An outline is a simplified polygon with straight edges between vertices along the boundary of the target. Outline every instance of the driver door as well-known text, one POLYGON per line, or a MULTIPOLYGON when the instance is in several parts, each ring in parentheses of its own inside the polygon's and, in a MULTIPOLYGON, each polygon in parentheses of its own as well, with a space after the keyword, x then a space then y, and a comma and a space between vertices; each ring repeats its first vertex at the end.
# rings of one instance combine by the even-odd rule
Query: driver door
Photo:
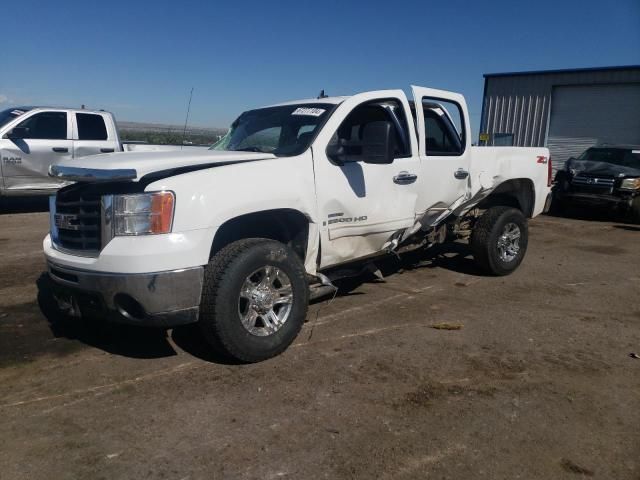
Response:
POLYGON ((0 155, 3 160, 2 170, 6 190, 11 191, 27 190, 38 191, 55 190, 65 183, 48 176, 49 165, 63 161, 71 160, 73 156, 73 142, 71 138, 71 124, 68 113, 64 111, 39 111, 29 116, 13 127, 24 127, 26 133, 25 138, 7 138, 7 134, 0 141, 0 155))
POLYGON ((314 143, 313 148, 313 158, 316 177, 316 191, 320 219, 321 251, 320 268, 324 268, 353 260, 382 251, 390 244, 396 234, 413 225, 419 184, 418 180, 420 168, 415 139, 408 127, 409 105, 402 91, 372 92, 351 97, 340 105, 314 143), (395 132, 395 145, 393 162, 388 164, 377 164, 367 163, 358 145, 362 138, 365 126, 371 122, 390 122, 395 132), (344 162, 338 162, 327 153, 327 146, 338 141, 349 146, 349 160, 344 162))

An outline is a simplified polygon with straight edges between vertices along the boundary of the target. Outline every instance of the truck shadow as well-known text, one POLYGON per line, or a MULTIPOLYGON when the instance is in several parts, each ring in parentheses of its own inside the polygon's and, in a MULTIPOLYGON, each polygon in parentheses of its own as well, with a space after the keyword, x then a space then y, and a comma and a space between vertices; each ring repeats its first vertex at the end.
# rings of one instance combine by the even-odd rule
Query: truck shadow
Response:
MULTIPOLYGON (((372 262, 373 268, 366 269, 362 272, 353 276, 340 279, 333 282, 338 289, 336 297, 356 295, 367 295, 362 292, 356 292, 357 288, 366 283, 383 283, 386 277, 403 274, 405 272, 422 269, 443 269, 473 276, 486 276, 476 265, 467 244, 455 242, 436 246, 429 249, 405 253, 399 258, 392 256, 383 257, 372 262), (376 268, 382 276, 382 279, 374 273, 376 268)), ((316 300, 325 301, 331 294, 316 300)))
POLYGON ((225 365, 241 365, 244 363, 225 355, 221 352, 213 348, 206 343, 197 324, 191 324, 174 328, 171 332, 171 338, 176 345, 189 354, 195 357, 208 362, 225 365))
MULTIPOLYGON (((241 363, 220 353, 206 343, 197 325, 186 325, 172 329, 148 328, 109 322, 96 318, 82 319, 72 318, 61 313, 53 296, 51 281, 45 272, 37 279, 38 294, 37 298, 39 307, 46 319, 52 334, 55 338, 63 338, 76 341, 112 354, 131 358, 146 359, 161 358, 178 355, 174 345, 195 357, 211 363, 230 365, 237 365, 241 363)), ((407 271, 428 268, 441 268, 470 275, 482 275, 475 265, 466 245, 455 243, 427 250, 405 254, 401 258, 387 257, 376 261, 375 265, 384 277, 401 274, 407 271)), ((382 281, 369 270, 364 273, 336 281, 337 291, 336 296, 366 295, 366 293, 354 291, 364 283, 377 283, 382 281)), ((323 302, 327 297, 316 299, 313 303, 323 302)))
POLYGON ((147 359, 161 358, 179 355, 172 343, 186 352, 196 357, 210 362, 229 365, 239 363, 212 350, 204 341, 196 325, 189 325, 175 328, 171 330, 159 328, 141 327, 110 322, 97 318, 81 319, 69 317, 60 312, 53 296, 51 281, 45 272, 37 280, 38 293, 37 297, 38 305, 45 318, 54 337, 77 341, 88 346, 100 349, 111 354, 130 358, 147 359))
POLYGON ((160 358, 177 355, 175 350, 168 340, 166 330, 148 328, 117 324, 94 318, 84 319, 72 318, 60 312, 52 293, 51 282, 47 274, 43 273, 37 281, 38 294, 37 299, 39 307, 48 322, 52 335, 56 338, 63 338, 77 341, 89 346, 97 348, 112 354, 133 358, 147 359, 160 358))
POLYGON ((0 215, 9 214, 27 213, 46 212, 49 210, 48 197, 44 196, 31 196, 29 197, 0 197, 0 215))
POLYGON ((553 217, 596 222, 619 222, 625 224, 631 223, 628 215, 623 212, 608 209, 600 207, 589 207, 577 205, 562 207, 562 210, 553 210, 546 214, 553 217))

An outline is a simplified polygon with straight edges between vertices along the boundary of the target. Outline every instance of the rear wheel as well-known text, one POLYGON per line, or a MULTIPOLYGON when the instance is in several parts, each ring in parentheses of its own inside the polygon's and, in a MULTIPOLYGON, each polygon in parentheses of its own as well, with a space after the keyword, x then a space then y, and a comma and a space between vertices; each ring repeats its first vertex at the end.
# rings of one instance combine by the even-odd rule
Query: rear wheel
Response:
POLYGON ((470 243, 474 258, 479 267, 488 274, 501 276, 510 274, 519 266, 525 255, 528 243, 528 229, 526 219, 520 210, 510 207, 499 206, 488 209, 478 220, 473 230, 470 243))
POLYGON ((266 239, 244 239, 228 245, 215 255, 205 269, 205 274, 199 323, 206 340, 213 346, 235 359, 245 362, 257 362, 274 356, 285 350, 297 336, 305 320, 308 304, 308 287, 304 267, 298 256, 288 247, 282 243, 266 239))

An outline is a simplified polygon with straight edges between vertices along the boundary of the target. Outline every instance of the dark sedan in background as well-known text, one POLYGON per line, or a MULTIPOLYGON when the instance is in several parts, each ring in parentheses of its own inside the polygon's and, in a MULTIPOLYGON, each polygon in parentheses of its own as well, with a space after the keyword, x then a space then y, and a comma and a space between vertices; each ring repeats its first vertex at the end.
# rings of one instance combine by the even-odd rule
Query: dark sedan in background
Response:
POLYGON ((579 158, 571 158, 567 161, 564 169, 558 172, 554 188, 553 209, 560 211, 571 204, 615 209, 619 213, 627 214, 632 221, 640 224, 640 145, 623 145, 611 146, 607 145, 589 148, 579 158))

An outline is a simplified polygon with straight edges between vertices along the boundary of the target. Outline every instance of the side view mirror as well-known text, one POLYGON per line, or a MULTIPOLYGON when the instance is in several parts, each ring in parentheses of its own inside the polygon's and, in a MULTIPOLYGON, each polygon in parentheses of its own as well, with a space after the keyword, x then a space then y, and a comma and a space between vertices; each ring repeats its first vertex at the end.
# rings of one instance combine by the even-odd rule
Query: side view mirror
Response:
POLYGON ((390 164, 394 162, 395 144, 395 132, 391 123, 384 121, 376 121, 365 125, 362 136, 362 153, 364 162, 372 164, 390 164))
POLYGON ((7 138, 12 139, 20 139, 29 138, 29 128, 25 127, 15 127, 7 134, 7 138))
POLYGON ((327 147, 326 152, 327 157, 334 162, 339 165, 343 165, 347 161, 346 157, 345 142, 343 139, 338 139, 338 141, 334 143, 330 143, 327 147))

